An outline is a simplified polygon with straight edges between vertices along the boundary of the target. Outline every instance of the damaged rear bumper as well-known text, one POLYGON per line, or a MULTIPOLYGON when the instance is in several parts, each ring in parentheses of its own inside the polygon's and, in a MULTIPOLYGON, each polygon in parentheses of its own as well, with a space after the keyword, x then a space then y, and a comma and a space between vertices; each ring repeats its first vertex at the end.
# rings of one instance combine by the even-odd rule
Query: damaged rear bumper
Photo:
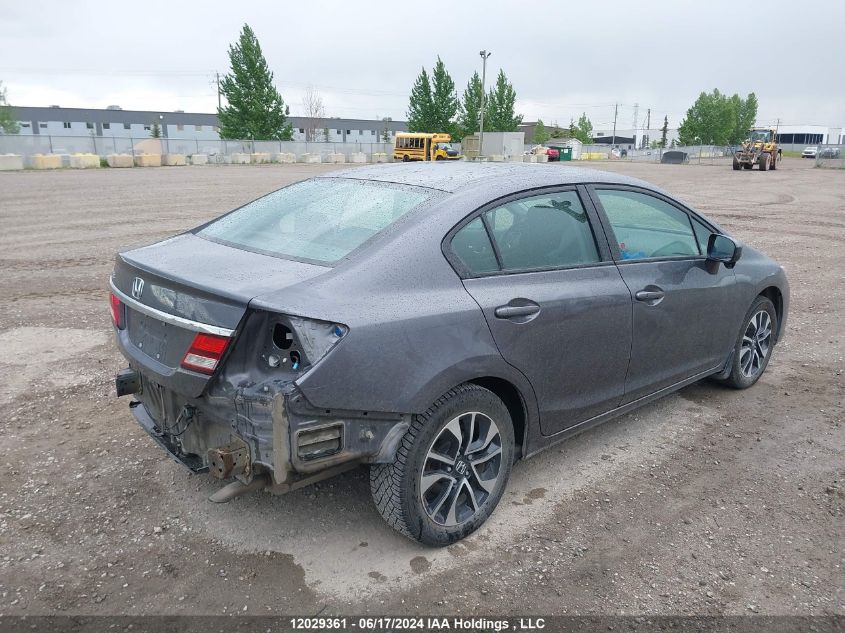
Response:
POLYGON ((284 492, 362 463, 383 463, 392 461, 402 437, 410 424, 411 415, 376 412, 315 409, 291 381, 274 381, 233 390, 210 388, 206 394, 198 398, 183 396, 156 383, 136 368, 129 369, 137 378, 125 370, 118 375, 116 382, 119 394, 130 385, 137 389, 130 407, 139 425, 175 460, 195 472, 209 472, 222 480, 234 477, 246 484, 256 477, 268 478, 271 489, 284 492))

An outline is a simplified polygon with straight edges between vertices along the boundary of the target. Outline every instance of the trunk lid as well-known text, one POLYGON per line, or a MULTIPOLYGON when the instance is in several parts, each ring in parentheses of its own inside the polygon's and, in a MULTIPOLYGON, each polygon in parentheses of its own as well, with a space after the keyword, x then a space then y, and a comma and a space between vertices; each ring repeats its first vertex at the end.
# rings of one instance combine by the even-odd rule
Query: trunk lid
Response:
POLYGON ((197 332, 224 335, 235 333, 253 297, 295 285, 326 272, 326 267, 292 261, 230 247, 189 234, 184 234, 153 245, 122 253, 117 256, 111 284, 124 304, 125 329, 118 332, 123 351, 155 382, 193 396, 199 395, 209 377, 179 367, 197 332))

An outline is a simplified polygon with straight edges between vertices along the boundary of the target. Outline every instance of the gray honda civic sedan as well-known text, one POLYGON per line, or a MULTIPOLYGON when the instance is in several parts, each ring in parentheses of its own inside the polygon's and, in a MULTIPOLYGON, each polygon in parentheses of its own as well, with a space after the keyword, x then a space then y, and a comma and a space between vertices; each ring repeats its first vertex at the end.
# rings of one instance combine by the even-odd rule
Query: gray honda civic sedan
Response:
POLYGON ((674 198, 643 181, 589 169, 527 164, 436 164, 369 166, 325 175, 282 188, 184 234, 118 255, 111 281, 111 308, 118 344, 129 365, 116 376, 117 395, 132 395, 130 407, 138 423, 181 464, 231 482, 211 497, 221 502, 253 489, 287 492, 363 464, 369 464, 372 495, 383 518, 400 533, 430 545, 446 545, 472 533, 491 515, 503 494, 514 461, 708 376, 734 388, 750 388, 765 370, 785 326, 790 292, 782 267, 674 198))

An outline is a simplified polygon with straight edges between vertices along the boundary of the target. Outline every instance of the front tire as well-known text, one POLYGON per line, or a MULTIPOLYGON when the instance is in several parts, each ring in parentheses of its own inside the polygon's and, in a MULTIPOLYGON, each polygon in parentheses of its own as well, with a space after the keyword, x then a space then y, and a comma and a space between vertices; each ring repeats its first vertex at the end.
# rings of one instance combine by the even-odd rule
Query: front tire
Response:
POLYGON ((758 296, 744 317, 743 325, 734 348, 730 375, 720 381, 736 389, 745 389, 755 384, 765 370, 771 357, 778 325, 777 313, 773 304, 767 297, 758 296))
POLYGON ((473 384, 463 384, 447 392, 424 413, 415 416, 400 445, 393 463, 372 465, 370 472, 371 493, 379 512, 389 525, 410 539, 432 546, 445 546, 460 540, 478 529, 492 513, 503 495, 514 458, 515 446, 513 426, 508 410, 500 399, 489 390, 473 384))
POLYGON ((735 156, 733 159, 733 170, 740 170, 741 167, 739 162, 737 158, 735 156))

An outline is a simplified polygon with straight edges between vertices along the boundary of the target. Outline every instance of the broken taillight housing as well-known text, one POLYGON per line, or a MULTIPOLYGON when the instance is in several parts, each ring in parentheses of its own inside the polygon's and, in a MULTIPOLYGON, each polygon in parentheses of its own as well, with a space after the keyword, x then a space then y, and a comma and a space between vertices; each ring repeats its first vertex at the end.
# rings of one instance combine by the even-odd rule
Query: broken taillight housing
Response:
POLYGON ((181 367, 194 371, 210 375, 214 373, 232 338, 202 333, 197 333, 190 347, 186 353, 181 363, 181 367))
POLYGON ((124 311, 122 302, 112 293, 110 293, 110 304, 112 321, 116 328, 120 330, 124 329, 124 311))

